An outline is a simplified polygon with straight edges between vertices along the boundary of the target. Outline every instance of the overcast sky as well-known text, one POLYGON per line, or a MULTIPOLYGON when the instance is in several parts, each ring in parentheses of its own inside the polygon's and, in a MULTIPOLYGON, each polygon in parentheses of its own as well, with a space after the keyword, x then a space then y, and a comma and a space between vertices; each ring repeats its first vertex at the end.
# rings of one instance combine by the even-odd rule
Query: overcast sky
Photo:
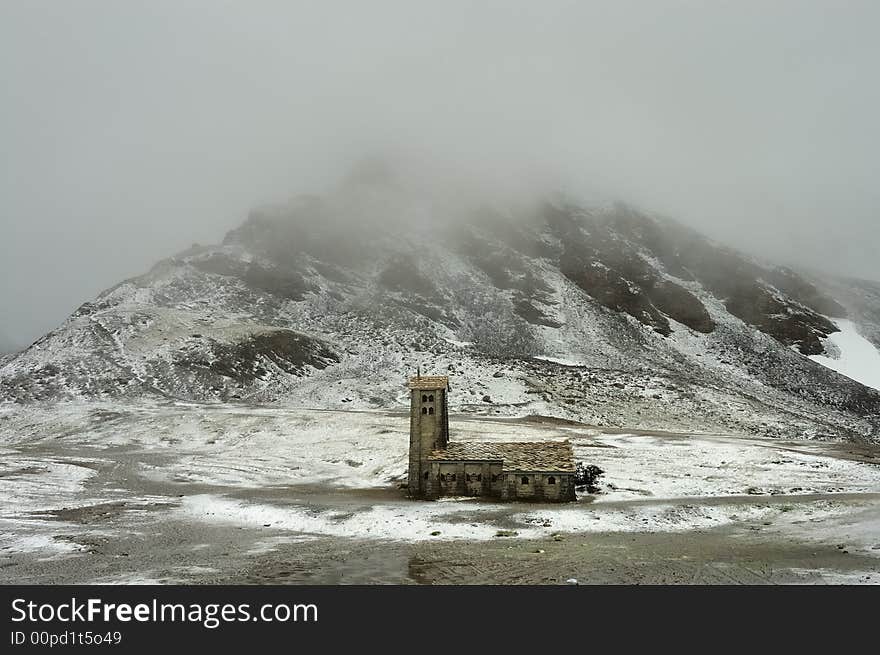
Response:
POLYGON ((613 196, 678 218, 723 241, 781 261, 880 280, 880 186, 876 179, 880 154, 879 2, 826 1, 628 2, 501 1, 235 2, 181 0, 148 2, 0 0, 0 338, 27 345, 101 290, 196 242, 215 243, 255 205, 284 200, 301 192, 322 192, 365 153, 391 148, 426 153, 474 176, 512 184, 526 176, 550 180, 575 193, 613 196))

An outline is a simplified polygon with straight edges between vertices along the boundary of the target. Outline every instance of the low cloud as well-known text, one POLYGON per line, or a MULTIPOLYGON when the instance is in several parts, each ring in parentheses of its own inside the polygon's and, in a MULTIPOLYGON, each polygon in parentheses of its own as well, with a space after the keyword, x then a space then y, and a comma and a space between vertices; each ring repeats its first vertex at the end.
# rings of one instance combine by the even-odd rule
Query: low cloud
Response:
POLYGON ((586 199, 625 201, 678 218, 719 239, 780 262, 880 279, 877 167, 880 88, 873 81, 880 44, 873 33, 880 7, 872 2, 524 2, 392 2, 122 3, 88 0, 75 3, 6 2, 0 10, 0 143, 1 330, 18 344, 35 339, 96 293, 194 241, 216 242, 254 206, 330 189, 368 153, 396 153, 427 162, 447 178, 468 181, 501 197, 558 189, 586 199))

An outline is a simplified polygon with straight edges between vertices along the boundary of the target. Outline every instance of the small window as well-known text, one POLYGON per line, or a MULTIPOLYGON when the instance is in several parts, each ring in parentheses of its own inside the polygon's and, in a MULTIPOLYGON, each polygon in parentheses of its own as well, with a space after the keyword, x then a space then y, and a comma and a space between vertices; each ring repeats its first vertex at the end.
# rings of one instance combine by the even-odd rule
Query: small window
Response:
POLYGON ((445 481, 447 476, 445 474, 441 474, 440 473, 439 478, 441 481, 445 481))
POLYGON ((556 480, 554 476, 550 476, 547 481, 548 485, 554 485, 556 484, 556 480))
POLYGON ((428 408, 424 407, 423 407, 421 411, 422 414, 427 414, 428 412, 428 408))
POLYGON ((429 407, 428 410, 428 414, 433 415, 434 413, 434 409, 433 407, 429 407))
POLYGON ((499 478, 498 474, 492 474, 492 482, 497 482, 498 478, 499 478))
POLYGON ((428 398, 427 399, 427 395, 423 394, 422 397, 422 402, 427 402, 428 398))
POLYGON ((429 471, 425 471, 424 475, 424 479, 429 479, 429 471))
POLYGON ((432 393, 431 395, 428 396, 428 400, 429 402, 433 402, 434 401, 434 397, 432 393))
POLYGON ((454 481, 456 480, 456 474, 454 473, 453 472, 450 476, 451 480, 454 481))
POLYGON ((527 485, 529 484, 529 480, 528 476, 522 476, 521 479, 521 484, 523 485, 527 485))
POLYGON ((476 475, 476 480, 479 481, 483 480, 482 479, 481 473, 476 475))

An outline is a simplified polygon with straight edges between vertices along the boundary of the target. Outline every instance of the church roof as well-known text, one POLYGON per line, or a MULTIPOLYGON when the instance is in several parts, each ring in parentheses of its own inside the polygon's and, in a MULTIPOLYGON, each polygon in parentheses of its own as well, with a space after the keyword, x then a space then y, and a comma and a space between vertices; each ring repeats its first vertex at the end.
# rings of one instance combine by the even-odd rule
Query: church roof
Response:
POLYGON ((431 461, 494 461, 502 463, 502 472, 549 472, 574 473, 575 467, 571 444, 567 441, 547 441, 543 442, 450 442, 445 449, 434 451, 426 458, 431 461))
POLYGON ((432 390, 441 389, 446 389, 448 386, 448 376, 418 376, 409 378, 409 389, 428 389, 432 390))

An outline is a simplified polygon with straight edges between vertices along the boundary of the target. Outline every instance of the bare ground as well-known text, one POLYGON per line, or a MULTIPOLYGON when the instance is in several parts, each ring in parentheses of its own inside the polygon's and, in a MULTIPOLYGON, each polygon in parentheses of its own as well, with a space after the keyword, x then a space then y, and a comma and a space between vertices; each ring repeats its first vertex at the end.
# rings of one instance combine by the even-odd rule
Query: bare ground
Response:
MULTIPOLYGON (((793 542, 781 539, 763 526, 740 526, 682 533, 605 533, 573 534, 536 540, 501 537, 491 541, 442 541, 414 544, 404 542, 338 538, 321 538, 299 541, 271 528, 251 529, 160 521, 109 536, 60 529, 55 538, 85 545, 87 550, 70 556, 48 559, 23 553, 0 558, 0 579, 7 584, 83 584, 97 582, 143 582, 211 584, 560 584, 573 577, 581 584, 712 584, 863 583, 880 582, 880 559, 836 546, 793 542)), ((119 521, 126 510, 119 508, 119 521)))
MULTIPOLYGON (((419 540, 334 536, 264 524, 235 522, 222 516, 198 519, 177 511, 186 498, 202 494, 283 509, 295 508, 345 517, 382 505, 412 511, 421 506, 393 484, 374 488, 343 488, 329 484, 239 486, 144 476, 142 471, 170 465, 178 456, 172 447, 166 452, 119 445, 98 447, 81 440, 58 438, 22 443, 13 450, 26 464, 10 466, 4 479, 15 481, 42 474, 43 463, 61 460, 95 472, 84 484, 86 497, 113 497, 110 501, 64 505, 63 498, 46 496, 24 512, 0 513, 0 584, 170 583, 223 584, 562 584, 573 578, 581 584, 715 584, 880 583, 880 509, 880 492, 838 489, 832 493, 734 494, 663 498, 641 497, 597 502, 605 512, 623 512, 653 506, 695 508, 743 508, 743 519, 713 527, 682 530, 562 531, 527 539, 517 536, 517 518, 525 511, 551 511, 549 505, 498 505, 461 510, 451 521, 499 527, 498 536, 488 539, 447 539, 445 535, 419 540), (821 511, 810 518, 809 510, 830 505, 836 507, 833 526, 821 511), (808 510, 801 519, 793 520, 787 510, 794 506, 808 510), (847 540, 850 533, 864 536, 860 544, 847 540), (759 515, 747 513, 756 507, 772 510, 759 515), (839 540, 827 537, 839 532, 839 540)), ((880 452, 874 447, 829 443, 822 445, 822 457, 876 468, 880 452)), ((816 443, 768 441, 768 459, 778 458, 780 452, 816 454, 816 443)), ((687 440, 688 435, 654 433, 674 441, 687 440)), ((593 506, 588 497, 577 504, 585 509, 593 506)))

